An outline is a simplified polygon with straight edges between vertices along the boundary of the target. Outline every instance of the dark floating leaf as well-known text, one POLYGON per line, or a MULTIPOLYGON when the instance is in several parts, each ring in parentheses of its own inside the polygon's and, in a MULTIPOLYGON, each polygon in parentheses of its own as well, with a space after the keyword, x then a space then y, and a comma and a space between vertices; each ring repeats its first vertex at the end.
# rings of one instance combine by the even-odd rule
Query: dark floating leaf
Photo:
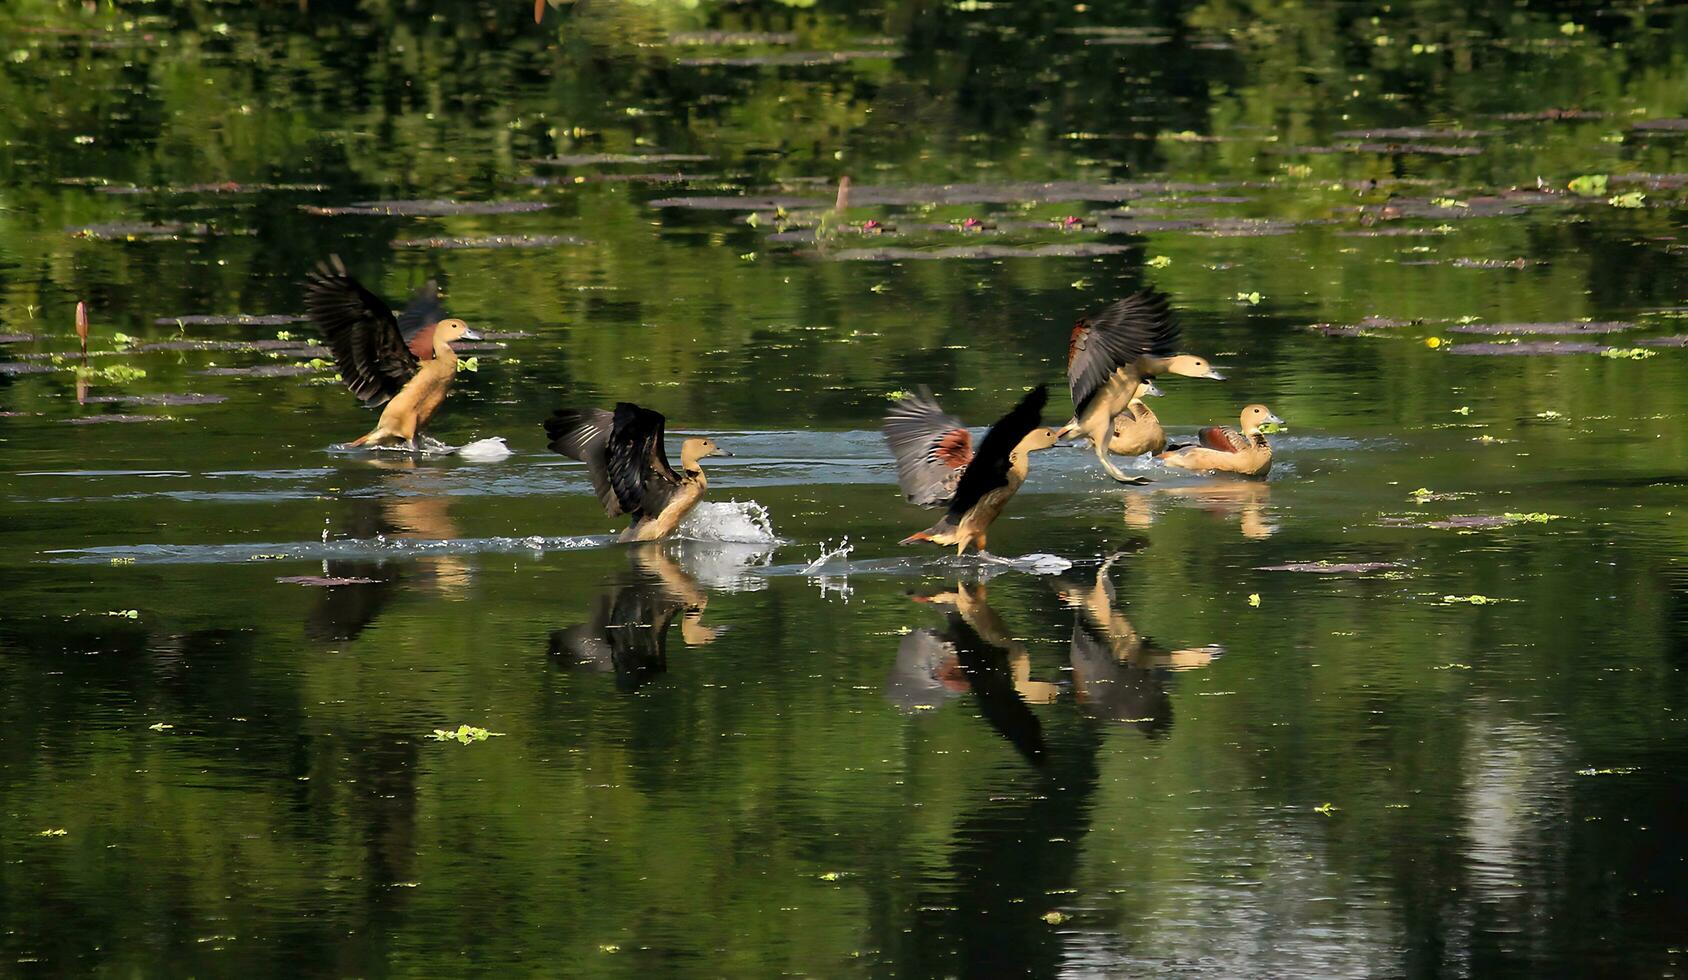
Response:
POLYGON ((1631 128, 1634 130, 1666 132, 1677 132, 1688 131, 1688 118, 1662 118, 1658 119, 1644 120, 1633 123, 1631 128))
POLYGON ((1649 338, 1636 341, 1639 345, 1651 347, 1688 347, 1688 335, 1666 336, 1649 338))
POLYGON ((186 315, 174 317, 160 317, 154 320, 155 325, 170 326, 176 325, 189 326, 224 325, 275 326, 306 322, 308 318, 302 315, 270 314, 266 315, 228 314, 209 314, 207 315, 186 315))
POLYGON ((1435 529, 1482 529, 1506 526, 1516 523, 1515 520, 1502 515, 1463 515, 1440 520, 1425 522, 1419 526, 1435 529))
POLYGON ((1459 157, 1467 157, 1481 154, 1483 150, 1477 147, 1414 143, 1388 142, 1364 142, 1343 149, 1347 152, 1368 153, 1395 155, 1425 155, 1459 157))
POLYGON ((1295 562, 1269 566, 1258 566, 1256 570, 1324 574, 1361 574, 1404 567, 1401 563, 1389 562, 1332 563, 1324 561, 1315 562, 1295 562))
POLYGON ((694 31, 688 32, 670 32, 666 42, 672 46, 730 46, 753 45, 779 45, 796 43, 798 34, 787 32, 694 31))
POLYGON ((121 401, 128 404, 166 407, 219 404, 228 401, 227 396, 195 393, 166 393, 121 397, 121 401))
POLYGON ((690 67, 816 66, 842 64, 857 60, 891 60, 901 56, 901 52, 894 49, 865 49, 859 50, 785 52, 762 55, 679 58, 675 62, 678 66, 690 67))
POLYGON ((67 232, 75 237, 102 240, 137 240, 160 241, 174 240, 186 236, 203 236, 210 233, 210 226, 199 223, 173 222, 112 222, 67 228, 67 232))
POLYGON ((1449 332, 1457 333, 1491 335, 1595 335, 1619 332, 1635 329, 1637 324, 1623 321, 1608 321, 1592 322, 1567 321, 1563 322, 1533 323, 1464 324, 1447 327, 1449 332))
POLYGON ((221 377, 288 377, 315 373, 316 369, 308 365, 290 364, 266 364, 247 367, 215 367, 202 370, 196 373, 204 376, 221 377))
POLYGON ((394 240, 391 245, 397 248, 425 248, 450 250, 465 249, 533 249, 586 244, 584 240, 572 236, 554 235, 492 235, 472 237, 405 239, 394 240))
POLYGON ((1331 135, 1337 138, 1369 140, 1373 141, 1384 140, 1388 141, 1426 139, 1469 139, 1486 137, 1494 135, 1493 131, 1407 127, 1396 127, 1365 130, 1351 130, 1335 132, 1331 135))
POLYGON ((36 362, 0 362, 0 375, 15 375, 52 372, 61 369, 51 364, 36 362))
POLYGON ((846 249, 829 253, 826 257, 840 261, 877 261, 1072 257, 1094 256, 1126 253, 1137 247, 1132 245, 1097 243, 1076 243, 1021 247, 990 245, 960 246, 929 249, 890 247, 874 249, 846 249))
POLYGON ((1374 331, 1400 328, 1413 325, 1416 321, 1412 321, 1376 316, 1367 316, 1353 325, 1313 324, 1308 328, 1327 336, 1338 337, 1355 337, 1372 335, 1374 331))
POLYGON ((1450 353, 1462 355, 1499 356, 1595 354, 1612 349, 1607 345, 1570 341, 1527 341, 1515 343, 1462 344, 1447 348, 1450 353))
POLYGON ((1384 227, 1336 231, 1336 235, 1342 237, 1362 237, 1366 238, 1381 237, 1431 237, 1444 235, 1448 233, 1440 228, 1416 227, 1384 227))
POLYGON ((30 342, 37 339, 36 335, 28 334, 0 334, 0 344, 9 344, 30 342))
POLYGON ((1651 173, 1610 174, 1609 183, 1627 185, 1635 184, 1650 190, 1661 191, 1678 189, 1688 186, 1688 174, 1678 173, 1655 174, 1651 173))
POLYGON ((411 200, 407 201, 380 201, 358 202, 351 206, 327 207, 312 205, 300 205, 300 209, 310 214, 324 216, 368 215, 382 216, 429 217, 467 215, 486 215, 536 212, 548 209, 553 205, 547 202, 529 201, 501 201, 461 202, 442 200, 411 200))
POLYGON ((256 182, 250 183, 227 181, 221 182, 145 187, 130 185, 109 185, 97 187, 97 192, 114 195, 134 195, 157 194, 163 195, 202 194, 244 194, 277 191, 302 192, 318 192, 327 190, 327 185, 304 183, 274 183, 256 182))
POLYGON ((1169 43, 1171 39, 1167 34, 1156 34, 1142 33, 1140 34, 1128 34, 1106 35, 1086 38, 1084 42, 1085 46, 1151 46, 1169 43))
POLYGON ((722 174, 693 174, 677 172, 638 172, 634 173, 595 173, 579 175, 547 177, 535 176, 518 177, 514 182, 523 186, 540 187, 567 186, 602 183, 629 183, 680 184, 722 180, 722 174))
POLYGON ((1520 257, 1512 260, 1457 258, 1450 263, 1453 267, 1486 270, 1509 269, 1524 269, 1531 263, 1524 258, 1520 257))
POLYGON ((279 577, 274 580, 282 584, 291 584, 314 587, 335 587, 353 585, 359 585, 378 584, 381 580, 357 577, 318 576, 304 575, 279 577))
POLYGON ((498 330, 476 330, 484 340, 493 341, 500 341, 532 338, 533 334, 525 331, 515 330, 504 331, 498 330))
POLYGON ((1490 117, 1507 121, 1580 121, 1606 118, 1607 113, 1573 109, 1548 109, 1532 112, 1518 112, 1498 114, 1490 117))
POLYGON ((704 196, 661 198, 648 203, 655 208, 681 208, 699 210, 729 211, 750 210, 754 211, 787 208, 803 208, 824 206, 831 202, 818 198, 784 197, 739 197, 702 195, 704 196))
POLYGON ((562 155, 528 161, 532 164, 538 165, 571 167, 612 164, 639 164, 646 165, 660 163, 701 162, 712 160, 711 156, 695 154, 669 153, 634 154, 600 153, 592 154, 562 155))
POLYGON ((113 423, 146 423, 170 421, 174 420, 171 416, 159 415, 129 414, 101 414, 63 419, 59 421, 75 425, 87 425, 113 423))

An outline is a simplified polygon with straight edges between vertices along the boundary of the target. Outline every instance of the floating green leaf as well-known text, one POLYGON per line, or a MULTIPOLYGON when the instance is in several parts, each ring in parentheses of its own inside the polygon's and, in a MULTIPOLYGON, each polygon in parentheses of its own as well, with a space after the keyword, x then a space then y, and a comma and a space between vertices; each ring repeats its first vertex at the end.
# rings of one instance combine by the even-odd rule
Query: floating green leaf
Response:
POLYGON ((1601 356, 1607 358, 1637 360, 1646 359, 1657 355, 1658 351, 1647 348, 1637 347, 1633 348, 1614 348, 1602 351, 1601 356))
POLYGON ((1568 189, 1573 193, 1583 196, 1602 196, 1607 192, 1608 176, 1604 174, 1591 174, 1577 177, 1569 182, 1568 189))
POLYGON ((1157 255, 1147 259, 1146 263, 1149 267, 1158 269, 1165 268, 1171 265, 1173 260, 1169 257, 1164 255, 1157 255))
POLYGON ((1645 206, 1646 195, 1639 191, 1632 191, 1609 198, 1608 203, 1613 207, 1629 209, 1641 208, 1645 206))
POLYGON ((490 731, 486 729, 464 724, 454 730, 436 729, 430 737, 435 740, 442 741, 455 741, 466 745, 474 742, 483 741, 491 737, 502 736, 504 733, 490 731))
POLYGON ((1450 595, 1442 596, 1442 602, 1446 604, 1460 604, 1483 605, 1496 604, 1513 600, 1491 597, 1479 594, 1466 595, 1468 596, 1450 595))

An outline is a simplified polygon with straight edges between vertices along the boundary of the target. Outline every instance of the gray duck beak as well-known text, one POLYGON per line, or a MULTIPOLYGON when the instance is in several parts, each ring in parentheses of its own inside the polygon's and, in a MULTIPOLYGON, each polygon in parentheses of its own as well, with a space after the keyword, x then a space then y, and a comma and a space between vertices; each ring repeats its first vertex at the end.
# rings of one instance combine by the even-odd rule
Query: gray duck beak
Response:
POLYGON ((1269 414, 1266 422, 1280 426, 1287 427, 1287 424, 1280 418, 1274 414, 1269 414))
POLYGON ((722 448, 717 447, 714 454, 719 456, 730 457, 734 457, 736 454, 722 448))
POLYGON ((1215 369, 1210 368, 1209 372, 1204 376, 1208 379, 1220 381, 1226 380, 1225 375, 1215 369))
POLYGON ((1144 382, 1142 394, 1146 396, 1159 397, 1165 393, 1152 382, 1144 382))
POLYGON ((478 341, 482 339, 481 334, 472 328, 466 328, 462 336, 463 339, 474 341, 478 341))

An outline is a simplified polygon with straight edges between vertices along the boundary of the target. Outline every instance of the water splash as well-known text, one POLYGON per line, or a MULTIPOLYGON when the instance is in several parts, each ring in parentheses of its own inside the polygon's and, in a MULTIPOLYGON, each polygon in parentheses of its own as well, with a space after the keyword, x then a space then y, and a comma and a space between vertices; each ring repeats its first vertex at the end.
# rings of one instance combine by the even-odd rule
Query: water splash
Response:
POLYGON ((803 568, 801 574, 806 575, 814 575, 827 565, 834 562, 845 562, 847 572, 847 559, 854 549, 850 544, 848 536, 845 536, 836 548, 830 547, 827 541, 821 541, 821 552, 819 556, 803 568))
POLYGON ((821 541, 819 556, 803 568, 800 574, 808 578, 817 585, 823 599, 834 592, 845 602, 849 601, 854 591, 849 582, 850 565, 848 558, 854 549, 846 535, 836 547, 831 547, 827 541, 821 541), (838 566, 834 574, 826 574, 825 570, 834 565, 838 566))
POLYGON ((614 537, 604 535, 556 537, 534 535, 526 537, 500 537, 469 539, 424 539, 375 537, 364 539, 211 545, 143 545, 54 550, 44 552, 53 562, 69 564, 100 564, 117 562, 143 564, 220 564, 264 561, 348 559, 385 559, 448 554, 523 553, 538 555, 548 552, 603 547, 614 544, 614 537))
POLYGON ((455 453, 459 458, 473 462, 497 462, 508 458, 514 454, 503 437, 490 437, 466 444, 458 448, 455 453))
POLYGON ((677 536, 688 540, 773 545, 779 543, 766 508, 757 502, 732 500, 727 502, 704 502, 697 505, 675 532, 677 536))

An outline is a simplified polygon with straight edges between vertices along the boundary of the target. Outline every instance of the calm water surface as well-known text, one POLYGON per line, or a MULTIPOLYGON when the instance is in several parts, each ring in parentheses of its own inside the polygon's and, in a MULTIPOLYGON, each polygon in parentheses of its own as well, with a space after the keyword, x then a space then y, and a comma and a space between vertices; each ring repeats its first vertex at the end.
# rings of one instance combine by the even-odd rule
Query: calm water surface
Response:
POLYGON ((1231 4, 581 3, 551 9, 537 27, 526 3, 70 4, 30 0, 0 11, 0 635, 0 975, 732 975, 1673 976, 1687 953, 1688 471, 1684 187, 1688 180, 1688 13, 1666 6, 1231 4), (990 544, 1018 564, 985 566, 895 544, 932 518, 902 501, 876 427, 892 393, 926 383, 971 424, 987 425, 1034 383, 1061 383, 1066 330, 1076 316, 1148 283, 1174 294, 1190 349, 1225 367, 1227 383, 1169 380, 1156 409, 1182 434, 1262 400, 1289 422, 1270 481, 1253 485, 1151 471, 1152 486, 1118 488, 1078 449, 1044 452, 990 544), (449 446, 501 436, 514 454, 495 461, 333 452, 369 426, 299 318, 303 272, 332 251, 393 302, 434 277, 455 313, 488 333, 432 432, 449 446), (554 406, 636 400, 731 448, 683 542, 614 546, 581 467, 546 451, 539 421, 554 406), (80 299, 93 322, 85 361, 71 326, 80 299))

